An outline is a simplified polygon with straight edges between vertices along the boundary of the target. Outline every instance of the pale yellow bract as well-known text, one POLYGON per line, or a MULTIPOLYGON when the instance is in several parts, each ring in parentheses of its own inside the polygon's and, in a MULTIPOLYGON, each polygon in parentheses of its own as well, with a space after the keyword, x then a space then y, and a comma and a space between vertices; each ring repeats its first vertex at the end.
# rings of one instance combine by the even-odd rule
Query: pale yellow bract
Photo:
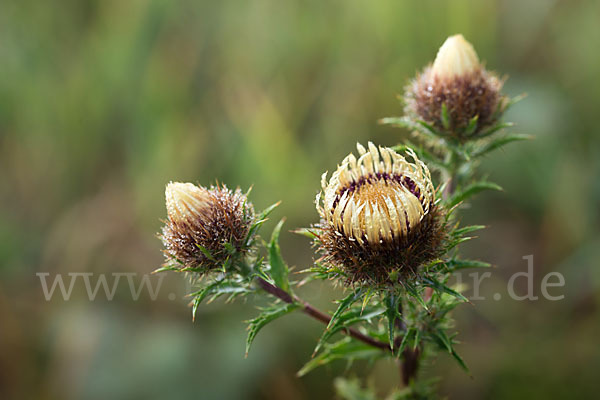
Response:
POLYGON ((406 151, 415 162, 410 162, 391 148, 377 147, 369 141, 368 150, 358 143, 359 159, 350 153, 341 163, 328 181, 326 172, 322 177, 322 193, 317 194, 316 205, 321 217, 335 228, 338 233, 363 244, 365 238, 371 244, 406 239, 411 229, 416 227, 430 210, 434 202, 435 194, 429 170, 424 163, 420 161, 412 150, 406 151))
POLYGON ((471 43, 468 42, 461 34, 449 37, 439 49, 432 67, 431 71, 433 75, 443 79, 452 78, 456 76, 461 76, 475 71, 481 67, 477 54, 471 43))
POLYGON ((183 223, 192 218, 202 217, 204 210, 208 207, 209 197, 207 188, 197 186, 191 183, 170 182, 165 189, 165 193, 167 213, 170 219, 176 223, 183 223))

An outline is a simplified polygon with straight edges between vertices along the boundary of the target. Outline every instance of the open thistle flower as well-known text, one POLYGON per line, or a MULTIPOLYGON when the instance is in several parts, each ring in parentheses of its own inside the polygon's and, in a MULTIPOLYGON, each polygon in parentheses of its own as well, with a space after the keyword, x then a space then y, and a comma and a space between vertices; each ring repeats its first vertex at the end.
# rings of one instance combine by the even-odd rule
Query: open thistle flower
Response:
POLYGON ((405 112, 409 117, 429 123, 441 132, 452 135, 461 140, 474 136, 495 123, 501 115, 506 103, 506 98, 500 93, 503 83, 495 74, 486 70, 479 60, 473 46, 460 34, 448 38, 440 48, 433 64, 427 67, 405 88, 405 112))
POLYGON ((244 253, 248 250, 247 236, 254 217, 254 210, 244 194, 238 189, 232 191, 224 186, 213 187, 209 189, 189 183, 170 182, 166 187, 165 191, 168 219, 163 227, 161 237, 164 244, 168 264, 175 262, 183 269, 203 272, 218 268, 222 269, 227 262, 244 253))
POLYGON ((420 266, 440 255, 445 232, 441 209, 435 204, 435 193, 428 168, 417 157, 411 149, 407 152, 415 162, 411 162, 390 148, 376 147, 369 141, 368 150, 358 143, 359 159, 352 154, 346 157, 327 182, 326 173, 322 177, 322 192, 317 197, 317 209, 321 217, 317 239, 325 262, 329 265, 341 269, 349 282, 370 285, 393 285, 417 274, 420 266))

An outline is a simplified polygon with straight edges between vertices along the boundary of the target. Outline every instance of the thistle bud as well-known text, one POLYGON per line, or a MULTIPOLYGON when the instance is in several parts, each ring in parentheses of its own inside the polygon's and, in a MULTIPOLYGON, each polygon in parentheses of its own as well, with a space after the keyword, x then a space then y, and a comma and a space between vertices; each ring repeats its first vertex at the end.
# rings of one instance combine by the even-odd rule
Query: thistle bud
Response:
POLYGON ((393 285, 417 273, 418 267, 440 255, 444 232, 440 209, 435 202, 435 193, 428 168, 417 157, 411 149, 407 152, 415 162, 411 162, 390 148, 376 147, 370 142, 367 150, 358 143, 359 159, 352 154, 345 158, 329 180, 323 174, 322 181, 322 192, 317 197, 317 209, 321 218, 317 240, 325 262, 344 271, 349 283, 373 285, 393 285))
POLYGON ((433 64, 425 68, 407 87, 405 93, 405 112, 409 117, 432 124, 439 131, 462 140, 475 136, 486 128, 494 124, 500 116, 505 102, 504 96, 500 93, 503 83, 495 74, 486 70, 479 60, 473 46, 459 34, 448 38, 440 48, 433 64))
POLYGON ((170 182, 166 187, 165 193, 168 218, 162 230, 161 238, 165 247, 165 253, 167 260, 167 264, 172 264, 174 260, 183 269, 201 272, 223 267, 226 262, 244 253, 248 250, 247 238, 254 215, 253 206, 248 203, 245 195, 238 189, 232 191, 224 186, 213 187, 209 189, 189 183, 170 182))
POLYGON ((449 37, 439 49, 432 67, 432 74, 442 79, 449 79, 458 76, 462 76, 473 73, 481 67, 478 57, 472 45, 463 38, 461 34, 449 37))

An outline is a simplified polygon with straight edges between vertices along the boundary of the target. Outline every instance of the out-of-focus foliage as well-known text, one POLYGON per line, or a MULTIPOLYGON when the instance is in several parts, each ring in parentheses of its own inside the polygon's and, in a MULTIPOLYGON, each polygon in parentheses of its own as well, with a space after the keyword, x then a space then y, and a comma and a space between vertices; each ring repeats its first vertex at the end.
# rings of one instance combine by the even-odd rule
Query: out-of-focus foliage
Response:
MULTIPOLYGON (((395 97, 414 73, 431 60, 447 35, 462 32, 490 68, 510 75, 505 87, 510 96, 527 92, 529 97, 508 113, 507 120, 518 122, 513 131, 537 137, 484 159, 483 170, 506 191, 482 194, 465 213, 465 223, 476 221, 488 224, 478 240, 464 245, 469 257, 485 259, 497 266, 479 290, 486 299, 457 309, 459 350, 474 375, 473 381, 446 357, 427 372, 442 376, 441 391, 453 398, 590 398, 596 394, 599 367, 600 235, 600 168, 598 123, 600 54, 593 45, 600 40, 599 5, 595 0, 549 1, 303 1, 58 1, 8 0, 0 3, 0 184, 0 398, 100 399, 107 398, 290 398, 331 398, 334 392, 331 379, 343 365, 298 379, 294 377, 322 328, 299 314, 277 322, 259 335, 245 361, 243 321, 256 314, 250 305, 225 306, 220 302, 201 308, 192 324, 183 282, 176 276, 165 277, 155 302, 145 290, 135 302, 123 277, 111 302, 101 292, 90 302, 80 280, 68 302, 57 295, 45 302, 38 272, 57 273, 138 273, 136 282, 163 262, 156 234, 164 216, 163 189, 168 180, 196 181, 206 185, 217 180, 246 188, 253 184, 253 200, 258 209, 283 199, 272 219, 287 215, 286 227, 307 226, 317 218, 313 203, 321 174, 352 150, 356 141, 395 145, 408 133, 376 124, 377 119, 402 112, 395 97), (533 254, 537 301, 513 301, 507 294, 507 281, 514 272, 526 271, 528 254, 533 254), (555 270, 565 275, 566 287, 549 289, 565 299, 553 302, 542 298, 539 289, 544 275, 555 270)), ((305 239, 281 231, 281 248, 294 273, 311 264, 311 250, 305 239)), ((369 378, 357 362, 351 370, 386 394, 398 380, 397 368, 382 362, 369 378)), ((324 285, 322 291, 302 293, 313 303, 329 309, 332 295, 324 285)), ((521 279, 516 291, 523 293, 528 285, 521 279)))

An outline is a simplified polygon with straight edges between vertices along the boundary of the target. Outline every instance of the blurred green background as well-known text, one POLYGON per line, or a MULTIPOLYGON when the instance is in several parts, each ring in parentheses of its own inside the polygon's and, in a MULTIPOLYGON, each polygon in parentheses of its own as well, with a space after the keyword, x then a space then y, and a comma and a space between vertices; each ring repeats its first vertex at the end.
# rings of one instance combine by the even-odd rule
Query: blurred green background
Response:
MULTIPOLYGON (((600 268, 600 171, 598 118, 600 106, 600 4, 597 0, 415 1, 167 1, 151 0, 53 1, 3 0, 0 5, 0 398, 5 399, 327 399, 333 397, 332 379, 346 367, 336 364, 299 379, 294 374, 308 359, 322 327, 301 315, 286 317, 260 333, 248 358, 244 359, 244 321, 257 314, 253 304, 211 304, 200 307, 196 322, 192 323, 182 276, 166 275, 155 302, 145 290, 135 302, 124 279, 111 302, 102 292, 91 302, 80 280, 68 302, 57 294, 46 302, 37 273, 66 274, 70 272, 137 273, 136 282, 162 263, 161 245, 155 236, 165 215, 163 192, 167 181, 221 182, 244 188, 254 185, 252 199, 257 209, 283 199, 273 219, 286 216, 288 229, 316 222, 314 200, 322 171, 329 170, 360 141, 392 145, 409 136, 407 132, 377 125, 377 118, 402 114, 396 97, 410 77, 432 59, 446 36, 461 32, 473 43, 488 67, 509 75, 505 90, 510 96, 526 92, 529 97, 509 112, 508 119, 517 122, 516 132, 535 134, 537 140, 512 145, 485 160, 481 170, 506 190, 482 195, 463 213, 465 222, 485 223, 490 227, 463 250, 498 266, 479 289, 486 300, 459 307, 456 313, 460 352, 472 370, 473 380, 444 355, 426 369, 426 375, 441 375, 440 391, 451 398, 521 399, 592 398, 598 395, 600 362, 600 268), (507 296, 507 281, 516 271, 525 271, 528 254, 534 254, 534 286, 537 296, 543 275, 554 270, 564 274, 566 286, 550 290, 565 300, 513 301, 507 296)), ((358 363, 348 373, 372 381, 383 394, 399 382, 396 366, 383 362, 371 369, 358 363)), ((281 239, 285 257, 298 271, 309 265, 314 256, 307 239, 286 232, 281 239)), ((335 293, 328 284, 315 284, 303 292, 310 301, 330 310, 335 293)), ((522 279, 516 291, 524 293, 527 283, 522 279)), ((273 220, 262 233, 269 235, 273 220)))

